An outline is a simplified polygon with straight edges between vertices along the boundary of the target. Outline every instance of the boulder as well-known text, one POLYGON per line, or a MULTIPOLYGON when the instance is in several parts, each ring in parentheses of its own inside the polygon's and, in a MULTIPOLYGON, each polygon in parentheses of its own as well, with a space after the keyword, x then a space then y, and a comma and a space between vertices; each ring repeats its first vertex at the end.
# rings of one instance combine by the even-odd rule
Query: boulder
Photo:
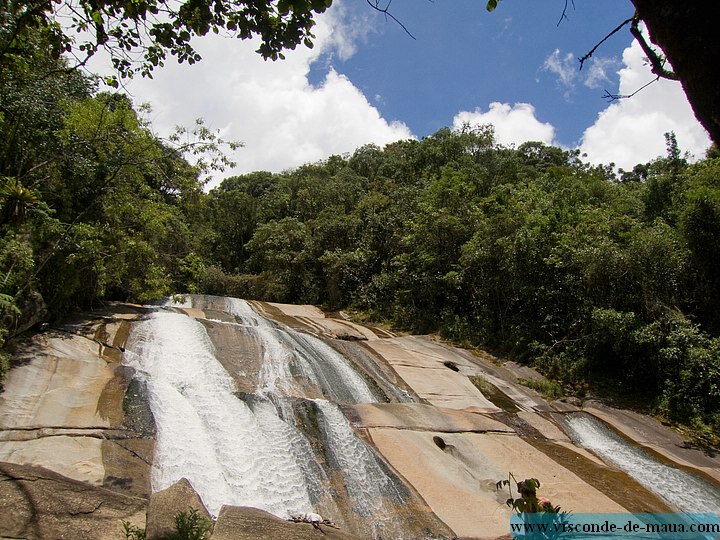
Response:
POLYGON ((197 493, 186 478, 183 478, 170 487, 151 495, 147 513, 147 521, 146 536, 147 540, 160 540, 166 538, 175 531, 175 517, 182 512, 187 512, 192 509, 197 510, 199 516, 211 520, 211 516, 197 493))
POLYGON ((18 335, 27 330, 45 321, 48 315, 48 310, 45 302, 41 294, 36 291, 30 291, 21 296, 15 301, 20 313, 11 313, 8 309, 2 320, 2 327, 8 329, 8 338, 18 335))
POLYGON ((328 539, 349 540, 357 538, 341 531, 325 525, 320 526, 322 530, 317 529, 311 523, 299 523, 283 520, 265 511, 255 508, 248 507, 222 506, 210 540, 254 540, 258 539, 309 540, 328 539))
POLYGON ((124 538, 123 521, 129 522, 136 527, 144 528, 147 499, 129 496, 74 480, 40 467, 4 463, 0 464, 0 538, 21 538, 46 539, 69 538, 76 540, 120 540, 124 538))

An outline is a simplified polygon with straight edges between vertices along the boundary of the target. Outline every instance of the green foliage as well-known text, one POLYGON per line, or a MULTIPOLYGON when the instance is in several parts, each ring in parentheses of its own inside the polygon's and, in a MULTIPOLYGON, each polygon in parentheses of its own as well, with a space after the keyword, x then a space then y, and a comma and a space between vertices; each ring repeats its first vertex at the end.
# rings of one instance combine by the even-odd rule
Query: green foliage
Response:
MULTIPOLYGON (((166 142, 154 136, 140 113, 126 96, 108 93, 94 94, 91 83, 78 73, 67 70, 65 62, 49 55, 48 36, 39 31, 28 31, 26 36, 13 44, 13 62, 0 62, 0 271, 0 342, 12 337, 19 328, 47 312, 55 319, 75 308, 89 306, 104 299, 144 302, 197 285, 205 261, 193 255, 193 223, 204 198, 199 175, 226 163, 221 154, 224 143, 214 134, 197 126, 180 137, 166 142), (186 154, 194 165, 183 159, 186 154)), ((0 373, 6 366, 6 356, 1 357, 0 373)))
POLYGON ((205 540, 209 535, 214 524, 206 518, 199 515, 197 509, 191 509, 187 512, 180 512, 175 518, 175 524, 176 532, 169 537, 169 540, 205 540))
POLYGON ((472 383, 483 395, 487 394, 491 394, 495 392, 495 387, 484 378, 480 376, 471 376, 469 378, 472 383))
POLYGON ((123 521, 122 524, 123 528, 123 532, 126 540, 146 540, 146 535, 144 530, 134 525, 127 521, 123 521))
POLYGON ((537 497, 537 491, 540 487, 540 481, 534 478, 526 479, 518 482, 512 473, 508 473, 508 478, 497 482, 495 487, 498 491, 507 487, 510 496, 505 503, 515 511, 519 513, 537 513, 560 514, 565 517, 568 512, 561 512, 560 506, 553 506, 549 500, 537 497), (513 494, 512 486, 515 482, 519 496, 516 499, 513 494))
MULTIPOLYGON (((124 78, 138 73, 149 77, 154 69, 163 65, 169 54, 176 57, 178 62, 192 64, 202 59, 191 43, 193 38, 204 36, 211 32, 217 34, 221 33, 241 39, 259 38, 258 52, 266 59, 284 58, 282 50, 293 49, 301 43, 312 48, 314 16, 325 11, 331 4, 331 0, 283 0, 273 3, 262 0, 206 2, 202 0, 191 0, 185 3, 169 4, 156 0, 133 1, 127 0, 103 0, 90 3, 69 4, 57 7, 49 2, 38 2, 16 9, 12 3, 4 3, 0 15, 0 63, 17 62, 19 52, 26 48, 38 32, 51 46, 52 55, 57 58, 64 53, 69 53, 83 63, 102 48, 107 52, 118 75, 124 78), (72 14, 61 23, 57 21, 56 10, 67 11, 72 14)), ((107 82, 115 87, 119 84, 116 76, 107 78, 107 82)))
POLYGON ((542 378, 520 378, 518 383, 538 391, 546 400, 556 400, 562 397, 564 393, 561 385, 555 381, 542 378))
MULTIPOLYGON (((198 510, 192 509, 178 513, 175 517, 175 531, 168 536, 166 540, 206 540, 209 536, 213 527, 213 522, 199 515, 198 510)), ((145 540, 146 535, 144 530, 131 524, 127 521, 122 522, 124 537, 128 540, 145 540)))

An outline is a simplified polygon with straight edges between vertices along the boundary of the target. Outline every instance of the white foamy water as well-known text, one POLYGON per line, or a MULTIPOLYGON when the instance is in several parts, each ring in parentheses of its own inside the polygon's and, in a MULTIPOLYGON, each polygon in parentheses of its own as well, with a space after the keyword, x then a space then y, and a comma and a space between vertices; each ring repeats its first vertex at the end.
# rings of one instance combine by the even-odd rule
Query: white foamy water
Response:
POLYGON ((345 416, 336 404, 323 399, 314 399, 320 412, 319 425, 324 434, 328 457, 341 472, 354 512, 367 520, 374 532, 374 537, 383 538, 382 529, 393 527, 393 504, 385 504, 391 500, 396 503, 403 499, 392 480, 379 464, 375 455, 365 442, 357 437, 345 416))
POLYGON ((591 450, 602 458, 628 473, 633 478, 683 512, 699 513, 704 512, 717 513, 720 509, 720 490, 696 476, 679 469, 662 464, 640 448, 627 442, 595 418, 584 415, 567 415, 564 420, 572 439, 577 443, 591 450))
POLYGON ((353 369, 348 360, 323 341, 313 336, 290 330, 286 331, 277 328, 259 315, 245 301, 229 297, 226 301, 226 310, 248 326, 248 332, 258 338, 263 347, 263 363, 260 371, 258 391, 264 395, 303 395, 295 381, 295 377, 303 377, 313 384, 321 388, 324 394, 335 401, 347 403, 369 403, 378 401, 363 378, 353 369))
POLYGON ((203 325, 184 315, 160 311, 135 327, 126 354, 127 362, 144 374, 147 384, 150 405, 157 427, 155 455, 152 472, 152 491, 164 490, 182 477, 187 477, 211 513, 216 515, 223 504, 253 506, 266 510, 280 517, 286 517, 292 512, 311 512, 312 508, 307 481, 307 456, 297 455, 305 447, 297 442, 304 437, 293 426, 283 422, 265 406, 259 407, 260 413, 255 413, 240 399, 234 395, 234 382, 215 357, 212 344, 203 325))

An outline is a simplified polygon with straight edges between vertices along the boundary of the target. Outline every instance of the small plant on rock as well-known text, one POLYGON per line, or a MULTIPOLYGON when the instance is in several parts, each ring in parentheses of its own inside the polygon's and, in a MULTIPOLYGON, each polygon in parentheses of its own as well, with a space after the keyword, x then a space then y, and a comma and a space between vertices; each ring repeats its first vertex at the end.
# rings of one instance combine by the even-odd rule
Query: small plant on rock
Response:
POLYGON ((496 489, 500 491, 503 487, 507 486, 510 496, 505 503, 519 513, 560 513, 560 506, 553 506, 549 500, 543 497, 538 498, 537 494, 537 490, 540 486, 539 480, 532 478, 518 482, 512 473, 509 473, 508 479, 500 481, 496 483, 496 489), (520 496, 514 499, 511 480, 516 483, 518 492, 520 496))
MULTIPOLYGON (((500 490, 507 487, 510 496, 505 503, 522 518, 520 522, 528 525, 522 531, 522 538, 529 540, 551 540, 557 538, 563 530, 561 524, 569 522, 569 512, 562 511, 560 506, 554 506, 549 499, 537 496, 537 491, 540 486, 540 481, 534 477, 518 482, 512 473, 508 473, 508 479, 496 482, 496 489, 500 490), (532 524, 548 524, 552 527, 534 528, 532 524), (512 486, 515 483, 519 497, 514 496, 512 486)), ((513 529, 515 534, 521 531, 513 529)))
POLYGON ((187 512, 180 512, 175 518, 176 532, 170 536, 170 540, 204 540, 208 537, 213 525, 211 521, 200 515, 196 509, 191 509, 187 512))
MULTIPOLYGON (((191 509, 186 512, 181 512, 175 516, 175 531, 167 537, 167 540, 207 540, 213 527, 213 522, 198 514, 197 509, 191 509)), ((123 521, 123 530, 126 540, 146 540, 146 535, 145 531, 127 521, 123 521)))
POLYGON ((146 535, 144 530, 134 525, 127 521, 123 521, 123 529, 124 535, 126 540, 146 540, 146 535))

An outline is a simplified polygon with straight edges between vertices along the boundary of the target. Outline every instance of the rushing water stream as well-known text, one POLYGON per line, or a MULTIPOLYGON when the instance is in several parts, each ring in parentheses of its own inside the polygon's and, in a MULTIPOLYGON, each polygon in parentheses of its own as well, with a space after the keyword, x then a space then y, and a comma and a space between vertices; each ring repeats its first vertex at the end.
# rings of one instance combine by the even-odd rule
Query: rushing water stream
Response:
POLYGON ((326 463, 341 473, 347 493, 346 507, 368 522, 373 535, 384 526, 382 515, 392 522, 391 509, 383 507, 388 500, 403 504, 401 492, 380 464, 373 450, 358 438, 337 404, 375 402, 377 398, 364 379, 343 356, 318 338, 276 326, 256 313, 245 301, 226 298, 224 309, 238 321, 231 325, 261 345, 262 357, 255 393, 238 397, 235 381, 218 360, 205 325, 191 317, 166 307, 160 308, 134 329, 126 353, 126 362, 136 368, 147 384, 150 405, 158 429, 152 476, 153 491, 165 489, 183 477, 187 477, 212 514, 217 515, 222 504, 255 506, 283 518, 294 512, 330 512, 332 518, 341 511, 326 494, 332 491, 326 463), (296 420, 297 406, 314 410, 313 417, 324 448, 318 451, 296 420), (306 396, 307 388, 316 388, 313 396, 306 396))
MULTIPOLYGON (((166 305, 157 308, 147 319, 134 325, 124 360, 144 379, 156 426, 156 443, 152 474, 152 491, 163 490, 186 476, 213 515, 217 515, 222 505, 253 506, 284 518, 295 512, 317 512, 342 524, 344 528, 361 537, 387 538, 418 537, 419 516, 407 507, 410 493, 368 443, 359 438, 343 412, 355 404, 383 401, 387 398, 351 361, 321 339, 278 324, 259 315, 247 302, 232 298, 188 297, 181 306, 166 305), (192 308, 195 301, 207 313, 216 313, 219 319, 197 320, 176 308, 192 308), (235 349, 216 351, 212 340, 234 344, 235 349)), ((587 414, 565 415, 565 427, 573 439, 619 468, 684 512, 716 512, 720 505, 720 490, 697 477, 659 462, 587 414)), ((383 380, 384 393, 399 402, 411 400, 409 395, 383 380)), ((373 359, 350 355, 368 373, 379 372, 377 366, 368 368, 373 359)), ((346 344, 334 345, 346 352, 346 344)))
POLYGON ((720 508, 720 491, 714 486, 694 475, 662 463, 637 446, 630 444, 598 420, 587 414, 571 414, 564 418, 565 424, 572 439, 577 443, 591 450, 605 460, 615 465, 652 491, 683 512, 699 513, 704 512, 716 513, 720 508))
POLYGON ((290 424, 279 425, 277 415, 257 414, 234 395, 234 382, 215 358, 212 345, 202 324, 184 315, 160 311, 136 328, 131 346, 130 363, 146 375, 151 408, 158 428, 152 482, 154 491, 165 489, 184 476, 188 478, 203 499, 210 512, 217 515, 221 504, 252 505, 283 516, 289 511, 311 511, 312 507, 302 468, 302 460, 293 451, 293 439, 301 436, 290 424))

